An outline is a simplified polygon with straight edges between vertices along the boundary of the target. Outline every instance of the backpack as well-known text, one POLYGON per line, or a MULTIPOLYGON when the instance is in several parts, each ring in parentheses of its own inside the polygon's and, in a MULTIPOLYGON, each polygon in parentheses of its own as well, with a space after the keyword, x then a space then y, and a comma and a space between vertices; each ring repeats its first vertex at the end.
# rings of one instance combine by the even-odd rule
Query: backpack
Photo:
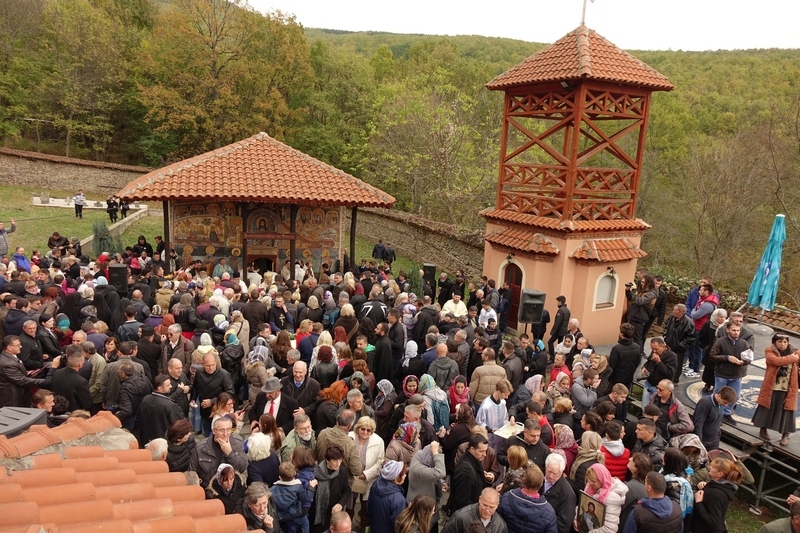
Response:
POLYGON ((446 401, 432 400, 432 409, 434 417, 434 428, 437 432, 442 428, 449 428, 450 424, 450 410, 446 401))

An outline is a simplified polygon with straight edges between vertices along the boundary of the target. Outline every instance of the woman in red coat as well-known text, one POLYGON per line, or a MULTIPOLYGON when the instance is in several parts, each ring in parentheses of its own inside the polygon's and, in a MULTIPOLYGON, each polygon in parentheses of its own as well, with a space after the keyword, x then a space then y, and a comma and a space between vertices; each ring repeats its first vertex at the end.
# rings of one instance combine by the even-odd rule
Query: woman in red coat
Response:
POLYGON ((795 350, 789 343, 788 335, 777 333, 772 337, 772 344, 765 349, 766 361, 767 366, 758 398, 758 405, 752 420, 754 426, 760 427, 760 437, 766 441, 770 440, 767 429, 771 429, 782 434, 780 444, 784 446, 788 444, 790 433, 796 432, 795 419, 795 413, 798 390, 798 359, 800 359, 800 350, 795 350))

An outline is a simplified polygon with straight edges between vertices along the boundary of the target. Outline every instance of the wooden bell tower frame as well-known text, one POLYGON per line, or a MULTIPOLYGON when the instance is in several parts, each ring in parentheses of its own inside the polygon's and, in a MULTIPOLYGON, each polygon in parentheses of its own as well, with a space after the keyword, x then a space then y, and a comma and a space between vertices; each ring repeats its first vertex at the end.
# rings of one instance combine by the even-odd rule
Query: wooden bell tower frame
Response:
POLYGON ((624 282, 633 281, 636 262, 647 255, 640 247, 642 234, 650 226, 635 217, 651 95, 655 91, 668 91, 674 88, 667 78, 583 25, 492 80, 486 88, 505 92, 497 192, 495 207, 480 212, 487 219, 483 272, 490 278, 505 280, 512 266, 521 272, 521 287, 534 289, 547 293, 547 304, 552 316, 555 296, 565 294, 573 317, 580 317, 582 330, 595 345, 616 342, 617 330, 607 325, 619 321, 625 309, 624 282))
POLYGON ((499 182, 496 208, 565 220, 601 220, 630 219, 634 217, 650 100, 649 91, 605 83, 588 81, 577 83, 576 87, 550 83, 506 91, 501 142, 501 158, 499 182), (615 165, 601 166, 590 165, 591 159, 602 152, 615 165), (535 149, 539 154, 525 158, 525 152, 535 149))

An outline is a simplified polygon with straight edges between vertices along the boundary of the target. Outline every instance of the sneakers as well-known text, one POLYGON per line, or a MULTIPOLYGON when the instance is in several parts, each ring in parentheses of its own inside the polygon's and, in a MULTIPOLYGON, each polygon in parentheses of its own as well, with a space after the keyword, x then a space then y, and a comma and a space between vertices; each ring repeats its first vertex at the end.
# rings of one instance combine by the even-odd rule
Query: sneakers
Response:
POLYGON ((738 425, 735 419, 733 419, 732 415, 724 415, 723 418, 725 422, 733 426, 737 426, 738 425))
POLYGON ((690 378, 694 377, 697 377, 699 374, 691 369, 687 369, 683 374, 685 374, 683 375, 690 378))
POLYGON ((682 369, 685 370, 689 367, 689 359, 685 360, 683 364, 682 369))

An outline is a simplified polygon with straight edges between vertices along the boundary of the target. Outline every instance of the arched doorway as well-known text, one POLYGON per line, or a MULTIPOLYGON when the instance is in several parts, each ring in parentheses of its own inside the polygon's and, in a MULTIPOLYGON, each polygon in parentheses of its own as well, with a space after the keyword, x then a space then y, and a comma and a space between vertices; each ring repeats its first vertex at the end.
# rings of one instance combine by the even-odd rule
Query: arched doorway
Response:
POLYGON ((508 327, 516 329, 518 325, 518 316, 522 279, 522 271, 519 266, 513 263, 508 263, 505 268, 503 279, 505 284, 506 282, 512 295, 510 309, 508 310, 507 323, 508 327))
POLYGON ((262 275, 267 272, 274 272, 274 262, 273 258, 265 257, 259 257, 250 260, 250 264, 252 264, 257 271, 262 275))

